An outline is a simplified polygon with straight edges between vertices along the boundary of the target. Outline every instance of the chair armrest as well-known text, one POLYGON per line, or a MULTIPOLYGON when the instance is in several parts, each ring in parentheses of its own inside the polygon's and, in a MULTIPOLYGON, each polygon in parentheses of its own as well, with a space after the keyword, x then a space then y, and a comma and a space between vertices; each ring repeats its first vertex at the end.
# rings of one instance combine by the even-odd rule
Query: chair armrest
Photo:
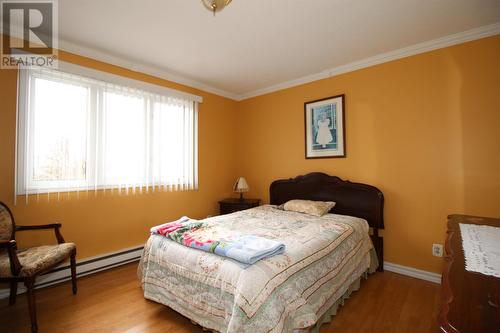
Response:
POLYGON ((21 226, 17 225, 16 227, 16 231, 21 231, 34 230, 60 228, 62 225, 59 223, 53 223, 55 224, 39 225, 25 226, 21 226))
POLYGON ((16 242, 15 240, 11 240, 7 241, 0 241, 0 249, 4 249, 15 248, 17 243, 16 242))
POLYGON ((17 256, 16 246, 17 244, 15 240, 11 240, 9 241, 1 241, 0 244, 0 249, 7 249, 11 271, 13 276, 17 276, 21 270, 23 268, 22 267, 17 256))
POLYGON ((16 232, 19 231, 26 231, 39 230, 50 229, 54 229, 56 238, 59 244, 64 243, 65 241, 61 233, 60 232, 60 228, 63 226, 59 223, 55 223, 53 224, 42 225, 22 226, 16 226, 16 232))

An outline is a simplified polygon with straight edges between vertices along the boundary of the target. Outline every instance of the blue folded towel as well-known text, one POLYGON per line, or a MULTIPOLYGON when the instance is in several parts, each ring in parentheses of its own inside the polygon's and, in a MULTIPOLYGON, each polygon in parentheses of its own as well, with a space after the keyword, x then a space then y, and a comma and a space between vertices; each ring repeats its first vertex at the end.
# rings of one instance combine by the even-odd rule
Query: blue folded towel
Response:
POLYGON ((214 253, 231 258, 240 262, 248 264, 253 264, 262 259, 276 255, 281 254, 285 251, 285 245, 280 242, 252 235, 245 235, 233 240, 222 242, 215 248, 214 253))

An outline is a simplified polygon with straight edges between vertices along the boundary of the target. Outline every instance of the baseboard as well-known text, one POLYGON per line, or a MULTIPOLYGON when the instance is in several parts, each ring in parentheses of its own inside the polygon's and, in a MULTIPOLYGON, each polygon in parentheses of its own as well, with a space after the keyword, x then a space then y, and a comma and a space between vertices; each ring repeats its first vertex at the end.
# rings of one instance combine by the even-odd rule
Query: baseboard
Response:
MULTIPOLYGON (((143 249, 143 245, 119 251, 77 261, 77 276, 80 277, 106 270, 140 260, 143 249)), ((384 269, 391 272, 440 284, 441 280, 441 275, 435 273, 393 263, 384 261, 384 269)), ((69 265, 65 264, 41 276, 37 279, 36 288, 41 288, 70 280, 71 277, 69 265)), ((9 297, 9 289, 0 289, 0 299, 9 297)), ((20 284, 18 288, 18 294, 25 293, 25 288, 20 284)))
POLYGON ((410 267, 392 263, 384 261, 384 270, 419 279, 428 281, 439 284, 441 283, 441 275, 436 273, 426 271, 410 267))
MULTIPOLYGON (((77 276, 80 277, 113 268, 139 260, 143 250, 143 246, 134 247, 125 249, 120 251, 84 259, 77 261, 77 276)), ((41 288, 70 280, 71 276, 70 268, 68 264, 64 264, 37 278, 37 280, 35 288, 41 288)), ((9 289, 0 289, 0 299, 9 297, 9 289)), ((25 289, 23 285, 19 283, 18 290, 18 294, 24 293, 25 289)))

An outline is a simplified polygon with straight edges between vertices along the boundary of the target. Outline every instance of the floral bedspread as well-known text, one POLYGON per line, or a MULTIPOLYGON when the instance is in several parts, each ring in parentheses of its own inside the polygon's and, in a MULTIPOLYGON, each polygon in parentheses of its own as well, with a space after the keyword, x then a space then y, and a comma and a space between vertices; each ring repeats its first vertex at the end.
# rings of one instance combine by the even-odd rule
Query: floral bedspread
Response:
POLYGON ((166 305, 204 327, 221 332, 291 332, 313 326, 321 315, 325 313, 370 266, 370 252, 372 245, 368 233, 368 225, 365 220, 348 216, 330 214, 320 217, 299 213, 279 210, 274 206, 267 205, 231 214, 209 218, 202 222, 213 224, 207 237, 211 239, 225 238, 233 230, 283 242, 287 250, 282 254, 261 260, 252 265, 243 264, 234 260, 183 246, 163 236, 151 235, 145 247, 138 272, 146 298, 166 305))

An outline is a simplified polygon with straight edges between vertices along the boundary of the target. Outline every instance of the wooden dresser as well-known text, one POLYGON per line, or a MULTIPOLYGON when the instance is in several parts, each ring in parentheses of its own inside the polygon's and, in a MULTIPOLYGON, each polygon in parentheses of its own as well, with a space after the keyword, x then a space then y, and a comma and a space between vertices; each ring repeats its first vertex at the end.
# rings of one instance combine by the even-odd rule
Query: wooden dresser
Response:
POLYGON ((493 332, 500 332, 500 278, 485 275, 465 270, 465 261, 459 223, 487 225, 500 227, 500 219, 496 219, 461 215, 449 215, 448 220, 448 235, 445 248, 446 252, 444 269, 442 277, 441 294, 441 306, 438 319, 441 331, 449 333, 454 332, 466 333, 493 332))

